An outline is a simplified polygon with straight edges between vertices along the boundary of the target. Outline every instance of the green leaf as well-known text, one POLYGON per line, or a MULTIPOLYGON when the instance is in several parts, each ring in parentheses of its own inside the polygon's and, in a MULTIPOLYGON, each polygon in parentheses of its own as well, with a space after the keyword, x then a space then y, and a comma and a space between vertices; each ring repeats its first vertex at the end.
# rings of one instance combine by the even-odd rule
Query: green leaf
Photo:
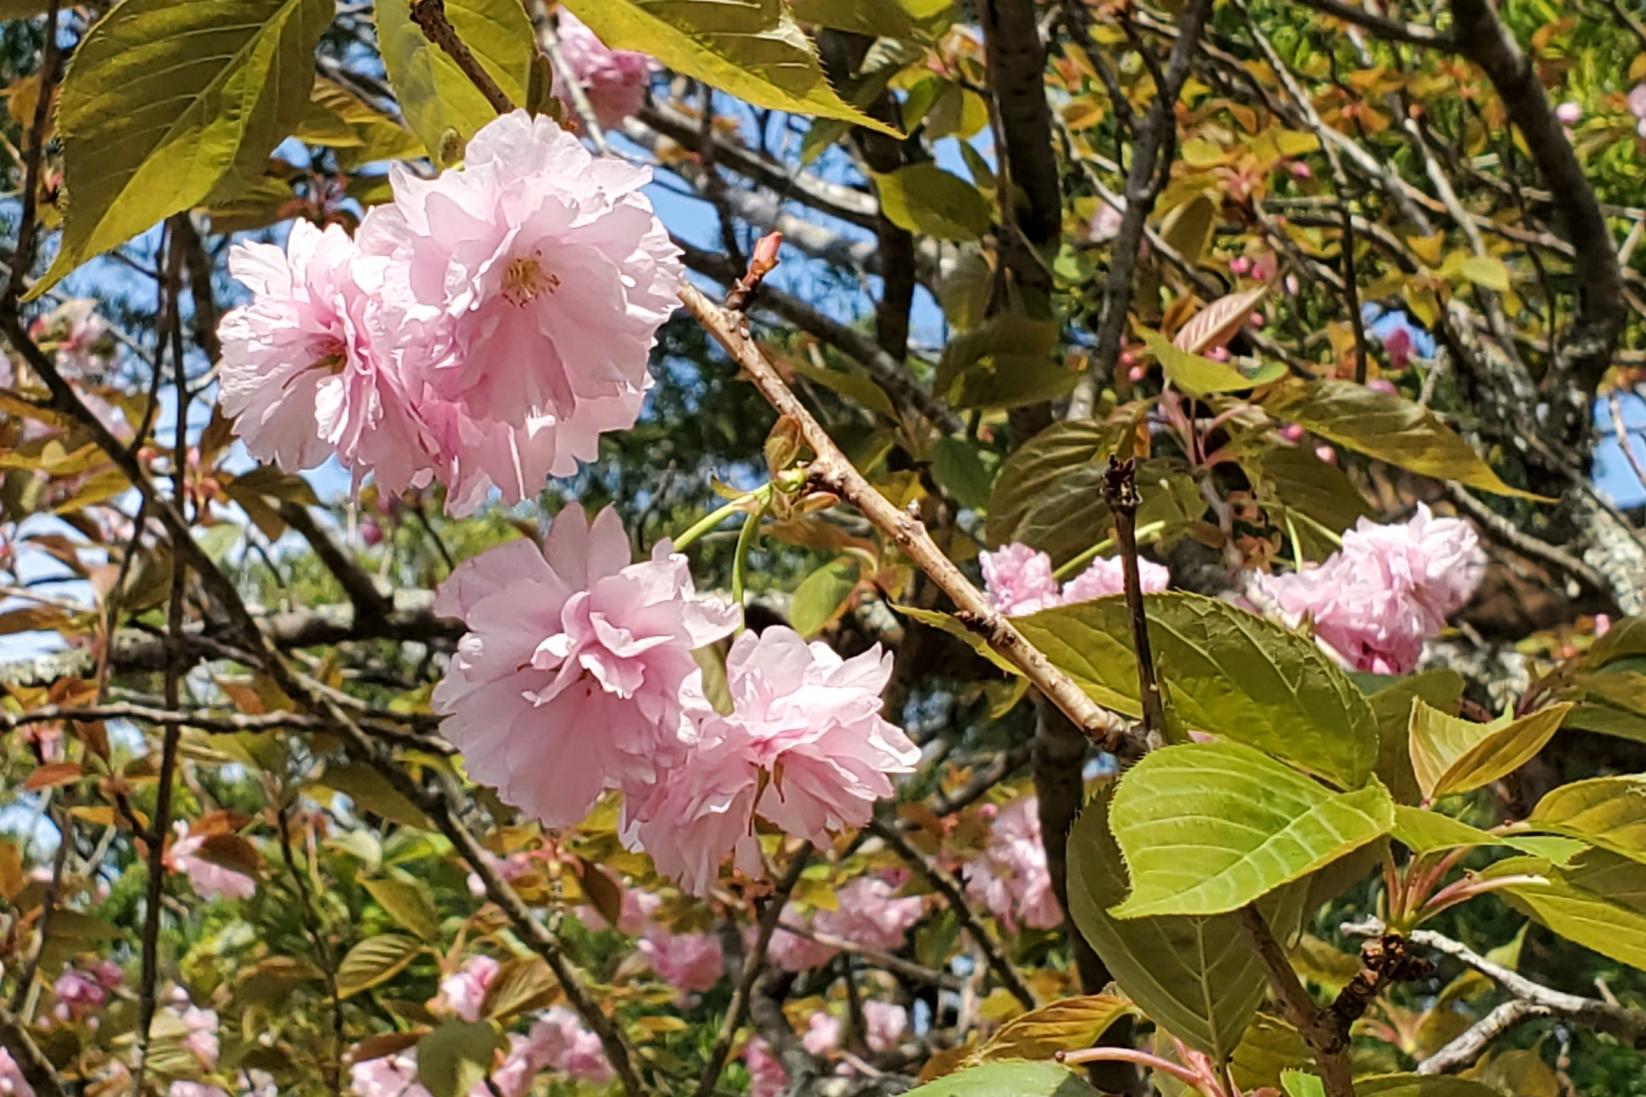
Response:
POLYGON ((1327 1097, 1323 1082, 1318 1076, 1295 1070, 1287 1070, 1281 1076, 1281 1084, 1286 1097, 1327 1097))
POLYGON ((813 637, 842 613, 858 583, 860 567, 859 561, 853 556, 843 555, 815 570, 802 581, 793 594, 789 612, 789 622, 792 628, 806 639, 813 637))
POLYGON ((1060 1000, 1019 1015, 1000 1028, 983 1046, 977 1054, 981 1062, 1013 1059, 1050 1060, 1060 1051, 1071 1051, 1091 1046, 1118 1020, 1137 1011, 1128 999, 1106 994, 1096 994, 1060 1000))
POLYGON ((1030 317, 1021 313, 1003 312, 991 317, 975 328, 950 340, 945 348, 934 379, 934 391, 946 394, 964 373, 979 363, 998 355, 1013 358, 1048 358, 1056 346, 1059 334, 1058 327, 1053 321, 1030 317))
POLYGON ((1215 914, 1233 911, 1387 833, 1394 824, 1393 805, 1385 788, 1376 782, 1354 792, 1334 793, 1256 750, 1235 742, 1185 744, 1153 752, 1121 778, 1111 810, 1112 827, 1131 875, 1132 892, 1126 901, 1110 910, 1118 918, 1171 914, 1215 914))
POLYGON ((1404 1073, 1357 1078, 1354 1083, 1357 1097, 1501 1097, 1499 1091, 1467 1079, 1442 1075, 1423 1075, 1404 1073))
POLYGON ((403 880, 391 878, 361 880, 362 885, 377 903, 401 926, 424 940, 432 940, 438 936, 439 918, 426 887, 403 880))
POLYGON ((1470 282, 1487 289, 1502 293, 1510 291, 1510 278, 1508 269, 1502 261, 1493 257, 1474 255, 1462 260, 1460 267, 1462 273, 1470 282))
POLYGON ((412 962, 422 951, 425 946, 415 938, 400 934, 381 934, 364 940, 355 945, 344 958, 337 971, 338 994, 345 998, 388 981, 412 962))
POLYGON ((963 641, 982 658, 1011 675, 1020 675, 1021 671, 991 647, 981 635, 950 614, 943 612, 898 604, 892 607, 901 615, 922 624, 936 629, 963 641))
POLYGON ((62 242, 53 264, 28 295, 35 299, 82 262, 150 229, 156 222, 201 202, 229 176, 261 177, 269 154, 307 109, 317 43, 334 15, 332 0, 123 0, 90 29, 76 51, 59 97, 57 132, 62 143, 67 204, 62 242))
POLYGON ((914 19, 898 0, 790 0, 790 5, 796 18, 803 22, 871 36, 912 37, 916 31, 914 19))
POLYGON ((1292 420, 1327 439, 1387 463, 1442 480, 1451 480, 1495 494, 1537 499, 1542 497, 1506 485, 1466 442, 1427 409, 1394 393, 1381 392, 1343 380, 1320 380, 1280 386, 1263 403, 1265 410, 1281 420, 1292 420))
MULTIPOLYGON (((1236 1082, 1247 1091, 1266 1086, 1279 1085, 1282 1072, 1287 1069, 1305 1067, 1313 1063, 1312 1054, 1302 1036, 1289 1024, 1280 1018, 1260 1013, 1248 1027, 1243 1038, 1231 1055, 1231 1072, 1236 1082)), ((1346 961, 1351 969, 1348 979, 1359 969, 1359 962, 1346 954, 1335 953, 1346 961)))
POLYGON ((873 176, 883 213, 894 224, 911 232, 940 239, 966 242, 978 240, 991 226, 994 211, 988 199, 970 183, 928 161, 900 168, 893 172, 873 176))
POLYGON ((351 171, 364 164, 380 161, 410 159, 423 155, 423 145, 420 139, 396 120, 376 109, 339 84, 321 77, 315 82, 309 109, 294 135, 304 142, 334 149, 340 166, 351 171))
POLYGON ((892 420, 898 419, 898 412, 890 397, 877 383, 859 374, 818 365, 799 357, 786 358, 784 364, 800 375, 834 392, 863 407, 881 414, 892 420))
POLYGON ((1424 854, 1459 848, 1505 846, 1564 864, 1590 847, 1587 842, 1548 836, 1503 834, 1486 831, 1438 812, 1404 805, 1396 805, 1393 837, 1415 853, 1424 854))
MULTIPOLYGON (((1297 633, 1217 599, 1173 591, 1144 597, 1158 676, 1166 695, 1168 717, 1177 731, 1204 730, 1261 749, 1350 789, 1362 785, 1371 773, 1378 753, 1377 731, 1369 704, 1356 686, 1314 643, 1297 633)), ((1014 622, 1029 640, 1104 705, 1116 695, 1129 699, 1122 710, 1137 715, 1137 683, 1129 617, 1123 599, 1116 597, 1041 611, 1014 622)))
POLYGON ((1218 207, 1206 194, 1196 194, 1192 199, 1168 213, 1161 225, 1161 234, 1164 240, 1190 264, 1195 264, 1210 244, 1215 230, 1218 207))
POLYGON ((958 1072, 908 1091, 907 1097, 1096 1097, 1098 1092, 1070 1069, 1051 1062, 1001 1062, 986 1064, 958 1072))
POLYGON ((1116 984, 1151 1020, 1198 1049, 1221 1059, 1239 1045, 1261 1002, 1268 983, 1237 916, 1144 918, 1120 921, 1108 911, 1124 898, 1129 883, 1121 854, 1108 825, 1109 791, 1092 798, 1072 827, 1068 841, 1070 917, 1108 969, 1116 984))
POLYGON ((1409 724, 1411 761, 1419 787, 1427 800, 1479 788, 1511 773, 1536 755, 1557 731, 1572 706, 1568 703, 1550 706, 1515 720, 1501 719, 1485 725, 1446 714, 1417 699, 1414 703, 1409 724))
POLYGON ((864 114, 837 95, 822 71, 815 49, 787 8, 785 0, 642 0, 563 0, 564 5, 582 20, 609 48, 646 52, 672 70, 697 79, 759 107, 838 119, 900 137, 898 130, 864 114))
POLYGON ((1287 368, 1282 363, 1268 363, 1250 377, 1231 366, 1176 347, 1154 331, 1144 330, 1142 334, 1150 352, 1160 364, 1167 377, 1179 389, 1192 396, 1203 396, 1208 394, 1242 392, 1280 380, 1287 375, 1287 368))
POLYGON ((501 1044, 501 1038, 491 1024, 483 1022, 448 1021, 432 1031, 417 1044, 417 1078, 433 1097, 462 1097, 483 1084, 492 1066, 494 1054, 501 1044))
POLYGON ((1598 848, 1575 858, 1569 866, 1557 866, 1546 860, 1529 857, 1510 858, 1493 864, 1481 875, 1491 879, 1526 876, 1532 879, 1505 886, 1498 892, 1512 905, 1558 935, 1632 967, 1646 970, 1646 865, 1598 848))
POLYGON ((1423 797, 1411 764, 1409 726, 1414 700, 1418 698, 1437 709, 1449 713, 1457 711, 1464 687, 1462 676, 1449 669, 1439 668, 1392 680, 1384 679, 1369 699, 1378 729, 1380 745, 1376 773, 1398 803, 1415 804, 1423 797))
POLYGON ((1579 839, 1638 861, 1646 861, 1646 774, 1588 779, 1555 788, 1542 798, 1526 821, 1529 827, 1579 839))
MULTIPOLYGON (((378 44, 390 82, 405 120, 438 165, 447 166, 461 156, 460 148, 498 113, 444 50, 430 43, 411 17, 411 0, 375 0, 378 44), (458 151, 453 155, 450 132, 455 131, 458 151)), ((514 105, 524 106, 534 52, 532 24, 519 0, 445 0, 445 12, 454 30, 485 71, 514 105)))
POLYGON ((375 813, 394 822, 427 830, 433 828, 420 809, 397 790, 377 771, 364 765, 348 764, 341 766, 329 766, 317 784, 349 796, 357 808, 375 813))
POLYGON ((533 955, 508 960, 501 965, 491 983, 487 986, 482 1012, 488 1019, 505 1022, 522 1013, 551 1004, 558 984, 552 971, 541 957, 533 955))
POLYGON ((1372 513, 1358 489, 1339 466, 1322 461, 1308 446, 1281 446, 1243 458, 1241 463, 1258 488, 1258 497, 1277 524, 1284 524, 1287 515, 1303 515, 1312 521, 1294 519, 1287 531, 1299 537, 1306 556, 1317 559, 1330 554, 1339 546, 1317 530, 1314 523, 1336 532, 1351 528, 1359 518, 1372 513))
POLYGON ((988 507, 992 478, 982 459, 979 448, 976 444, 960 438, 946 437, 935 442, 931 453, 932 473, 937 483, 962 506, 978 510, 988 507))

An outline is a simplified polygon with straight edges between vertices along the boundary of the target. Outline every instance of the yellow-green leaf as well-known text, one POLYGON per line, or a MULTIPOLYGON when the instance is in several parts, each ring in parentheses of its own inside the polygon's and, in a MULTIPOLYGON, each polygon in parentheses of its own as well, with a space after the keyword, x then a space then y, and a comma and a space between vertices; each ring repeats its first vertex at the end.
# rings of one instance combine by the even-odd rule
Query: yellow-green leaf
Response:
POLYGON ((1646 861, 1646 774, 1595 778, 1576 782, 1553 789, 1542 798, 1526 821, 1530 827, 1582 840, 1638 861, 1646 861))
POLYGON ((1093 1045, 1108 1028, 1123 1017, 1135 1012, 1135 1007, 1124 998, 1106 994, 1095 994, 1060 1000, 1032 1010, 1013 1019, 996 1032, 980 1049, 977 1056, 980 1061, 1017 1059, 1050 1060, 1060 1051, 1072 1051, 1093 1045))
POLYGON ((1258 751, 1231 741, 1178 745, 1153 752, 1124 775, 1116 790, 1110 815, 1114 834, 1131 874, 1132 892, 1111 914, 1121 919, 1152 915, 1207 915, 1231 912, 1388 833, 1394 824, 1393 804, 1386 789, 1376 781, 1354 792, 1335 793, 1258 751))
POLYGON ((988 1063, 952 1074, 909 1091, 906 1097, 1096 1097, 1097 1091, 1072 1070, 1054 1062, 1019 1062, 988 1063))
POLYGON ((1412 768, 1425 798, 1429 800, 1482 787, 1514 771, 1537 754, 1558 729, 1573 705, 1566 703, 1551 706, 1515 720, 1501 719, 1485 725, 1449 715, 1417 699, 1412 706, 1409 728, 1412 768))
MULTIPOLYGON (((459 148, 498 113, 444 50, 430 43, 411 17, 410 0, 376 0, 377 38, 388 76, 405 120, 437 163, 444 165, 455 159, 448 131, 455 132, 459 148)), ((519 0, 445 0, 445 12, 455 32, 512 103, 524 107, 535 48, 531 23, 519 0)))
POLYGON ((29 294, 35 298, 84 261, 150 229, 157 221, 201 202, 229 176, 260 177, 269 154, 307 109, 316 47, 335 10, 331 0, 123 0, 89 31, 75 54, 59 97, 57 131, 62 142, 67 202, 62 240, 55 261, 29 294))
POLYGON ((385 982, 409 965, 425 947, 415 938, 401 934, 381 934, 364 940, 355 945, 344 958, 337 971, 337 988, 340 996, 347 997, 385 982))
POLYGON ((399 925, 425 940, 432 940, 438 935, 438 915, 425 888, 408 881, 392 878, 361 880, 367 891, 399 925))
POLYGON ((1438 479, 1456 481, 1491 493, 1535 499, 1542 498, 1505 484, 1468 443, 1440 421, 1433 412, 1394 393, 1386 393, 1343 380, 1320 380, 1280 386, 1264 402, 1265 410, 1281 420, 1291 420, 1332 441, 1382 461, 1438 479))
POLYGON ((976 241, 987 231, 992 221, 993 207, 979 190, 959 176, 928 162, 902 167, 891 173, 873 175, 883 212, 896 225, 916 234, 954 241, 976 241))
POLYGON ((540 957, 533 955, 511 959, 503 963, 487 988, 482 1013, 489 1019, 505 1022, 522 1013, 551 1003, 558 982, 546 962, 540 957))
POLYGON ((757 106, 846 121, 901 137, 897 130, 866 115, 840 97, 825 77, 814 47, 782 0, 719 0, 707 4, 697 0, 561 0, 610 47, 647 53, 672 70, 695 78, 757 106))
POLYGON ((1468 280, 1481 287, 1499 292, 1507 292, 1510 288, 1509 270, 1501 260, 1488 256, 1474 255, 1464 259, 1460 267, 1463 274, 1468 280))
POLYGON ((1557 934, 1629 966, 1646 970, 1646 865, 1603 849, 1587 852, 1565 868, 1533 857, 1510 858, 1493 864, 1482 875, 1494 879, 1525 877, 1499 891, 1511 904, 1557 934))
POLYGON ((915 23, 908 10, 897 0, 790 0, 790 5, 796 18, 803 22, 872 36, 910 37, 915 34, 915 23))
POLYGON ((494 1054, 501 1042, 501 1036, 490 1023, 449 1021, 437 1028, 419 1042, 416 1055, 418 1079, 433 1097, 460 1097, 477 1089, 486 1092, 485 1081, 492 1067, 494 1054))
POLYGON ((1276 362, 1262 365, 1250 377, 1233 366, 1210 359, 1173 345, 1156 332, 1145 330, 1143 336, 1150 352, 1176 387, 1191 396, 1248 391, 1254 388, 1283 379, 1288 372, 1284 364, 1276 362))
POLYGON ((802 636, 810 639, 844 612, 849 598, 857 586, 860 568, 857 558, 845 554, 809 574, 795 590, 789 611, 790 625, 802 636))

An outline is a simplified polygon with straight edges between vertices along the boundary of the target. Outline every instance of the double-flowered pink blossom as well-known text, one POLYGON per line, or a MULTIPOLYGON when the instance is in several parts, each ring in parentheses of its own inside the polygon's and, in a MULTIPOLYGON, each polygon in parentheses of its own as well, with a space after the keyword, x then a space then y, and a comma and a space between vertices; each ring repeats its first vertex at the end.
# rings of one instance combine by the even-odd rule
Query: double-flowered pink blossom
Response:
POLYGON ((444 731, 461 750, 473 779, 496 787, 505 800, 552 827, 580 822, 604 789, 621 789, 630 799, 645 797, 666 773, 677 786, 688 749, 681 709, 682 686, 698 669, 691 652, 726 635, 737 625, 737 610, 717 598, 696 595, 686 560, 662 542, 648 560, 632 563, 628 538, 615 511, 607 508, 590 523, 575 502, 555 516, 542 548, 525 539, 506 543, 462 564, 439 589, 435 612, 463 620, 468 630, 433 698, 436 710, 448 716, 444 731))
MULTIPOLYGON (((1007 616, 1025 616, 1045 609, 1087 601, 1124 592, 1123 561, 1119 558, 1097 558, 1081 573, 1060 586, 1048 555, 1021 543, 1010 543, 995 551, 979 554, 987 595, 996 609, 1007 616)), ((1151 561, 1139 559, 1140 588, 1146 593, 1157 593, 1169 587, 1170 575, 1166 568, 1151 561)))
POLYGON ((556 1070, 574 1079, 600 1084, 610 1081, 615 1076, 599 1038, 587 1028, 576 1012, 558 1006, 549 1010, 531 1028, 529 1038, 533 1054, 544 1067, 556 1070))
POLYGON ((1050 929, 1061 923, 1063 914, 1054 894, 1042 837, 1037 798, 1028 795, 995 812, 985 850, 964 868, 968 896, 991 912, 1008 929, 1015 930, 1019 924, 1038 929, 1050 929))
POLYGON ((192 890, 202 898, 210 900, 223 899, 242 901, 250 898, 255 892, 257 884, 255 878, 202 856, 201 852, 208 835, 189 833, 187 824, 180 821, 174 825, 176 837, 165 852, 165 863, 170 870, 186 875, 192 890))
POLYGON ((564 71, 557 67, 554 76, 553 94, 563 102, 571 113, 572 98, 567 87, 568 79, 580 86, 601 127, 607 129, 620 128, 624 121, 640 110, 651 75, 660 66, 644 53, 611 49, 586 25, 568 10, 562 9, 558 18, 557 31, 564 71))
POLYGON ((698 932, 676 933, 654 925, 638 943, 638 950, 661 979, 683 991, 702 992, 714 987, 724 975, 725 969, 723 950, 719 937, 713 933, 698 932))
POLYGON ((872 1051, 883 1052, 893 1050, 903 1041, 909 1030, 909 1014, 905 1008, 897 1004, 876 999, 863 1001, 862 1008, 864 1023, 864 1042, 872 1051))
POLYGON ((1409 522, 1381 525, 1364 518, 1343 536, 1342 548, 1311 570, 1257 578, 1253 586, 1254 601, 1262 608, 1274 610, 1292 626, 1310 620, 1315 637, 1331 653, 1352 669, 1381 674, 1405 674, 1417 667, 1425 640, 1441 632, 1449 616, 1464 607, 1479 583, 1486 562, 1475 531, 1463 520, 1435 516, 1421 503, 1409 522))
POLYGON ((448 511, 466 514, 494 488, 510 503, 535 495, 549 476, 567 475, 596 455, 599 435, 634 425, 648 384, 647 363, 656 331, 671 311, 681 276, 678 253, 642 191, 650 172, 610 157, 596 158, 549 119, 515 111, 488 124, 468 143, 465 165, 425 180, 398 165, 391 175, 394 202, 372 208, 352 240, 342 228, 295 223, 284 249, 257 243, 236 245, 230 271, 253 291, 253 300, 223 319, 222 403, 252 455, 291 471, 314 467, 333 454, 359 480, 370 472, 385 493, 446 483, 448 511))
POLYGON ((755 1036, 745 1045, 740 1055, 750 1075, 749 1097, 779 1097, 788 1089, 789 1077, 781 1062, 764 1039, 755 1036))
POLYGON ((65 969, 53 983, 53 991, 56 1001, 51 1014, 60 1021, 81 1021, 101 1010, 107 1003, 111 992, 118 988, 124 979, 121 967, 111 961, 100 961, 86 968, 70 967, 65 969))
MULTIPOLYGON (((470 1089, 465 1097, 495 1097, 494 1089, 505 1097, 527 1097, 538 1074, 551 1070, 580 1081, 603 1085, 614 1076, 598 1038, 584 1026, 576 1014, 562 1007, 554 1007, 534 1023, 527 1034, 510 1034, 506 1053, 483 1080, 470 1089)), ((416 1048, 352 1064, 350 1072, 350 1092, 357 1097, 430 1097, 429 1092, 419 1081, 416 1048)))
POLYGON ((895 884, 880 876, 867 875, 854 878, 838 890, 836 910, 819 910, 813 918, 813 928, 822 933, 845 940, 860 946, 881 951, 894 951, 905 944, 908 932, 924 916, 925 900, 918 896, 898 898, 895 884))
POLYGON ((438 999, 439 1011, 453 1015, 463 1021, 472 1023, 479 1020, 488 990, 500 969, 500 964, 492 957, 481 955, 470 959, 462 968, 441 980, 438 999))
POLYGON ((833 832, 867 823, 874 802, 893 793, 892 775, 910 771, 920 752, 901 730, 881 717, 881 695, 892 670, 891 658, 877 647, 846 661, 823 643, 808 643, 790 628, 772 627, 758 635, 747 631, 734 642, 725 663, 733 711, 717 713, 703 692, 700 672, 688 681, 682 694, 696 736, 683 768, 645 800, 629 803, 630 836, 651 854, 660 871, 678 879, 687 890, 702 894, 727 853, 736 853, 739 867, 755 872, 760 866, 751 833, 754 813, 792 835, 823 844, 833 832))
MULTIPOLYGON (((809 920, 807 915, 792 901, 784 907, 779 919, 780 928, 775 930, 770 940, 766 955, 767 964, 778 971, 799 972, 822 966, 830 961, 838 952, 835 947, 823 944, 808 936, 780 927, 783 923, 799 928, 806 927, 809 920)), ((755 928, 751 927, 745 936, 747 945, 752 948, 755 940, 755 928)))

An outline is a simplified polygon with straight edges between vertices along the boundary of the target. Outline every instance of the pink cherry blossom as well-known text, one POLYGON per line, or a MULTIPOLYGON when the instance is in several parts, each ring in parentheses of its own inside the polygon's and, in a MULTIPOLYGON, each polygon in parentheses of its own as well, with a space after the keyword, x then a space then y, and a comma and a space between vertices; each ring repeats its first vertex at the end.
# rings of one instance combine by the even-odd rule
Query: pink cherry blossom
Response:
POLYGON ((0 1094, 4 1097, 35 1097, 35 1092, 23 1076, 21 1069, 8 1051, 0 1047, 0 1094))
POLYGON ((217 1031, 219 1020, 215 1011, 196 1007, 191 1005, 181 1013, 181 1021, 187 1033, 183 1041, 185 1049, 192 1055, 203 1069, 209 1071, 215 1069, 219 1056, 219 1042, 217 1031))
POLYGON ((802 1045, 809 1054, 819 1057, 826 1057, 840 1048, 843 1028, 840 1018, 821 1010, 809 1016, 807 1032, 802 1036, 802 1045))
POLYGON ((464 1021, 473 1023, 479 1020, 487 992, 500 969, 498 961, 489 956, 481 955, 472 958, 458 971, 446 976, 439 984, 439 1004, 446 1011, 464 1021))
POLYGON ((166 865, 174 872, 184 873, 196 894, 205 899, 247 900, 256 892, 257 883, 253 877, 226 867, 199 855, 207 836, 202 834, 190 834, 186 823, 179 821, 175 826, 176 837, 165 852, 166 865))
POLYGON ((723 949, 718 936, 712 933, 673 933, 655 926, 638 944, 638 951, 646 957, 652 969, 660 978, 683 991, 700 992, 708 990, 719 982, 725 971, 723 949))
POLYGON ((172 1082, 167 1091, 167 1097, 230 1097, 226 1091, 218 1087, 194 1081, 178 1080, 172 1082))
POLYGON ((567 75, 581 86, 600 125, 606 129, 617 129, 642 106, 651 74, 660 68, 654 60, 643 53, 611 49, 570 11, 562 8, 557 23, 561 59, 567 72, 556 70, 552 93, 570 108, 572 99, 565 85, 567 75))
POLYGON ((394 293, 388 258, 363 258, 345 230, 333 224, 322 231, 304 220, 293 223, 284 249, 261 243, 239 243, 230 251, 229 271, 255 294, 252 303, 229 312, 222 321, 221 406, 250 453, 291 473, 315 467, 333 454, 359 478, 374 469, 384 491, 397 492, 429 482, 426 430, 412 404, 420 392, 407 363, 426 342, 408 336, 410 300, 394 293))
POLYGON ((864 1041, 872 1051, 885 1052, 897 1048, 909 1031, 909 1015, 905 1008, 896 1004, 875 999, 863 1001, 862 1008, 865 1029, 864 1041))
POLYGON ((1479 583, 1485 563, 1478 537, 1465 521, 1434 516, 1423 503, 1406 523, 1379 525, 1364 518, 1343 536, 1343 547, 1312 570, 1258 578, 1253 587, 1258 604, 1273 609, 1290 625, 1311 619, 1315 636, 1330 653, 1354 669, 1383 674, 1406 674, 1417 667, 1425 640, 1441 632, 1447 618, 1465 605, 1479 583))
POLYGON ((998 611, 1009 616, 1026 615, 1058 604, 1059 594, 1051 560, 1047 554, 1020 543, 1010 543, 993 552, 982 552, 979 557, 988 597, 998 611))
POLYGON ((834 910, 819 910, 813 920, 813 927, 820 932, 852 942, 863 947, 884 951, 894 951, 905 944, 908 932, 924 915, 925 901, 917 896, 896 898, 897 887, 880 876, 859 876, 841 887, 837 892, 838 908, 834 910))
POLYGON ((1629 110, 1637 120, 1637 131, 1642 137, 1646 137, 1646 82, 1635 86, 1627 95, 1627 104, 1629 110))
MULTIPOLYGON (((1072 604, 1124 593, 1124 561, 1118 557, 1098 557, 1083 571, 1064 585, 1061 596, 1061 604, 1072 604)), ((1140 585, 1143 593, 1156 593, 1166 590, 1170 582, 1170 571, 1165 567, 1140 557, 1138 564, 1140 585)))
POLYGON ((357 1097, 430 1097, 428 1091, 418 1081, 415 1051, 408 1051, 355 1063, 350 1067, 350 1091, 357 1097))
POLYGON ((999 810, 992 821, 989 839, 984 851, 964 869, 968 897, 988 909, 1009 930, 1014 931, 1019 923, 1037 929, 1051 929, 1060 924, 1064 915, 1054 895, 1043 843, 1036 796, 1026 796, 999 810))
POLYGON ((598 1037, 586 1027, 576 1013, 564 1007, 557 1006, 547 1011, 543 1017, 531 1027, 529 1037, 534 1058, 544 1066, 555 1069, 575 1079, 600 1084, 610 1081, 614 1074, 598 1037))
MULTIPOLYGON (((556 439, 549 474, 574 472, 576 458, 591 458, 597 431, 632 425, 648 380, 647 365, 656 330, 672 312, 681 275, 678 253, 641 190, 650 180, 649 171, 613 158, 596 158, 549 118, 515 111, 490 122, 468 143, 465 166, 427 181, 398 165, 392 177, 396 201, 373 209, 360 228, 361 246, 367 253, 391 255, 412 299, 446 318, 449 352, 425 373, 433 390, 446 400, 459 401, 468 417, 554 434, 565 426, 569 436, 556 439), (594 430, 576 425, 588 416, 594 430)), ((452 423, 435 427, 452 442, 452 423)))
POLYGON ((107 1002, 110 988, 94 974, 77 968, 67 968, 60 974, 53 984, 53 992, 56 1002, 52 1012, 57 1019, 64 1021, 78 1021, 102 1009, 107 1002))
POLYGON ((448 716, 445 732, 462 751, 471 777, 496 787, 505 800, 553 827, 579 822, 604 788, 622 789, 630 798, 644 795, 688 754, 681 722, 680 687, 698 668, 691 652, 731 632, 738 612, 720 599, 695 594, 686 559, 662 542, 649 560, 631 564, 628 538, 615 511, 607 508, 590 523, 575 502, 555 516, 542 549, 527 540, 509 542, 461 565, 438 591, 435 612, 463 620, 468 629, 433 700, 436 710, 448 716))
POLYGON ((743 1047, 741 1057, 751 1076, 749 1097, 779 1097, 786 1092, 789 1084, 788 1073, 769 1045, 762 1038, 754 1037, 743 1047))
POLYGON ((1088 224, 1088 239, 1095 243, 1102 243, 1112 240, 1118 235, 1124 220, 1124 210, 1107 202, 1101 202, 1097 212, 1088 224))
POLYGON ((1581 119, 1583 115, 1583 109, 1579 103, 1572 101, 1566 101, 1557 106, 1555 113, 1557 118, 1563 126, 1570 127, 1576 125, 1581 119))
MULTIPOLYGON (((838 952, 834 947, 821 944, 809 937, 779 927, 773 932, 766 955, 768 965, 778 970, 793 972, 805 971, 827 964, 838 952)), ((809 918, 792 902, 784 907, 779 919, 780 923, 809 928, 809 918)), ((752 929, 746 936, 746 944, 751 948, 755 940, 752 929)))

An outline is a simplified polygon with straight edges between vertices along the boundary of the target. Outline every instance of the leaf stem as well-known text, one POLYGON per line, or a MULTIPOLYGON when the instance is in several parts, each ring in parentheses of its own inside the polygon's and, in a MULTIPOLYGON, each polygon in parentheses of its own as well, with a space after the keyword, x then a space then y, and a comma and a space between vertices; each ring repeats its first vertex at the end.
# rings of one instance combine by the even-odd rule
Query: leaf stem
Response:
POLYGON ((720 525, 726 518, 745 509, 749 503, 756 500, 769 501, 771 494, 771 486, 769 483, 760 488, 742 495, 720 507, 699 520, 673 540, 674 551, 683 551, 700 538, 720 525))
MULTIPOLYGON (((731 594, 734 604, 741 610, 744 604, 747 555, 757 536, 760 523, 768 507, 770 498, 768 494, 759 499, 757 506, 748 513, 737 541, 734 558, 731 585, 731 594)), ((740 623, 738 629, 740 633, 744 626, 740 623)))

